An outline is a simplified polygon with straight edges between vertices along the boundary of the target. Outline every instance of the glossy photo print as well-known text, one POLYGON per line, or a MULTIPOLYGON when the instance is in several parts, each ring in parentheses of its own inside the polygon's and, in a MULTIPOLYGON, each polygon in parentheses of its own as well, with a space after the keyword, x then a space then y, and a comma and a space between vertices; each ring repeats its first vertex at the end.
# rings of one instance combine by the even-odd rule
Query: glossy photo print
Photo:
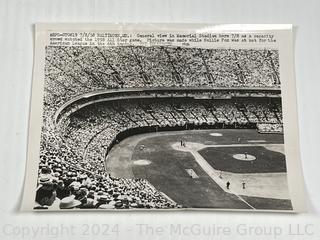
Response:
POLYGON ((159 24, 115 25, 39 24, 36 29, 36 52, 29 134, 28 159, 24 197, 22 205, 22 210, 50 211, 73 210, 181 210, 186 209, 299 212, 304 210, 303 185, 300 167, 297 123, 294 80, 291 27, 287 25, 215 25, 159 24))

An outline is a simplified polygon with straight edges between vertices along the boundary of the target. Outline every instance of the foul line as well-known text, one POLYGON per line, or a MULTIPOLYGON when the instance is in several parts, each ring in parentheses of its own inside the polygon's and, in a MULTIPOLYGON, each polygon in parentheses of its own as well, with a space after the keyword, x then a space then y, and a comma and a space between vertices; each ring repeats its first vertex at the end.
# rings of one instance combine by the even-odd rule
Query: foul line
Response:
POLYGON ((233 191, 232 190, 228 190, 230 191, 224 189, 225 185, 225 184, 216 173, 216 171, 200 154, 196 151, 195 151, 188 149, 189 151, 194 157, 196 161, 201 167, 210 177, 210 178, 218 184, 224 191, 235 195, 243 202, 248 206, 254 210, 256 209, 246 201, 239 195, 233 191))

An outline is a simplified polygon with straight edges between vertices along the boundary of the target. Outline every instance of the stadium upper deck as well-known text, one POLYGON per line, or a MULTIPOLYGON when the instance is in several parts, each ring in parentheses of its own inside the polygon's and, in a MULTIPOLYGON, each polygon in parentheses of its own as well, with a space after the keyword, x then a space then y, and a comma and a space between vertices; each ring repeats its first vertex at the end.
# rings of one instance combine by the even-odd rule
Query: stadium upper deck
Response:
POLYGON ((264 88, 279 89, 280 85, 278 50, 228 49, 208 49, 169 47, 136 47, 126 46, 124 47, 97 48, 87 47, 47 47, 46 51, 45 84, 45 104, 56 107, 82 94, 100 90, 126 88, 152 88, 175 87, 188 87, 195 88, 199 87, 216 88, 264 88))

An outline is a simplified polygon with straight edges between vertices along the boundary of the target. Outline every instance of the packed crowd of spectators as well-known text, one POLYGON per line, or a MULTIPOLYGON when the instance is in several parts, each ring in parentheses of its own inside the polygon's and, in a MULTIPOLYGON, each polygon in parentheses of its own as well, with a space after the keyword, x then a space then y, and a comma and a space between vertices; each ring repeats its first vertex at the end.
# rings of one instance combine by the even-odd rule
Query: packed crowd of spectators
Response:
POLYGON ((41 150, 36 197, 35 209, 48 209, 52 210, 77 208, 86 209, 122 209, 145 208, 174 208, 181 207, 168 198, 162 193, 158 191, 145 179, 131 179, 115 178, 106 173, 104 169, 95 162, 90 162, 85 165, 81 165, 81 157, 74 152, 65 144, 57 139, 52 138, 41 140, 41 150), (95 164, 95 168, 87 166, 95 164), (97 169, 94 171, 89 171, 92 169, 97 169))
POLYGON ((54 209, 89 208, 110 209, 147 208, 173 208, 181 207, 156 189, 146 179, 129 179, 115 178, 106 172, 104 162, 112 143, 116 142, 118 134, 129 129, 144 127, 173 127, 178 126, 222 123, 227 124, 238 124, 256 123, 260 132, 275 132, 282 131, 282 116, 280 103, 267 103, 263 100, 252 101, 246 100, 237 101, 233 100, 180 100, 173 101, 166 99, 135 101, 115 101, 91 105, 78 110, 70 116, 61 120, 58 127, 52 118, 57 109, 67 101, 81 94, 106 89, 147 87, 212 87, 263 87, 280 88, 279 73, 278 52, 274 50, 256 50, 204 49, 161 47, 127 47, 96 48, 88 47, 46 47, 45 84, 43 114, 43 125, 41 133, 40 161, 37 186, 36 209, 54 209))
MULTIPOLYGON (((108 153, 109 146, 116 140, 118 134, 132 128, 147 127, 167 127, 184 126, 190 124, 198 125, 205 124, 213 125, 217 123, 222 123, 227 125, 236 124, 247 124, 254 123, 262 126, 269 125, 280 126, 282 123, 278 115, 280 107, 280 102, 269 104, 265 99, 252 101, 250 99, 244 100, 203 100, 185 99, 173 101, 169 99, 154 99, 141 102, 123 100, 114 102, 107 102, 99 103, 85 107, 72 114, 67 122, 68 126, 64 131, 63 137, 65 144, 82 157, 81 160, 77 160, 83 168, 95 171, 98 169, 103 169, 105 157, 108 153)), ((279 132, 275 128, 274 132, 279 132)))
POLYGON ((259 132, 264 133, 283 133, 283 126, 282 124, 272 123, 274 124, 266 123, 261 123, 263 124, 258 124, 257 127, 259 132))
MULTIPOLYGON (((122 209, 145 208, 176 208, 181 207, 162 193, 158 191, 146 179, 131 179, 115 178, 106 172, 101 154, 101 151, 110 144, 110 140, 118 133, 120 125, 126 122, 117 116, 111 121, 103 123, 103 118, 108 116, 107 112, 97 109, 90 113, 99 115, 99 119, 95 117, 86 119, 82 119, 85 123, 82 130, 77 126, 73 126, 74 121, 67 119, 57 128, 53 123, 53 109, 48 106, 44 106, 43 125, 41 134, 40 151, 40 161, 38 175, 35 209, 48 209, 52 210, 77 208, 86 209, 122 209), (92 140, 87 151, 91 159, 83 158, 84 152, 83 147, 93 132, 97 130, 101 130, 99 123, 105 126, 103 130, 104 138, 100 137, 92 140), (84 139, 78 138, 74 134, 69 138, 65 135, 65 131, 72 132, 73 130, 84 139), (117 126, 114 121, 119 121, 117 126), (99 140, 99 145, 94 144, 99 140), (101 149, 94 149, 95 146, 101 149), (93 155, 97 151, 96 157, 93 155), (114 126, 110 125, 113 122, 114 126)), ((82 123, 79 119, 78 124, 82 123)), ((126 127, 132 127, 131 124, 126 127)))
POLYGON ((49 104, 59 105, 69 99, 81 94, 101 89, 152 87, 170 87, 174 86, 193 87, 203 86, 208 87, 267 87, 280 88, 278 54, 277 50, 229 49, 206 49, 171 47, 140 47, 124 46, 122 47, 95 48, 91 47, 47 47, 46 52, 45 81, 45 101, 49 104))

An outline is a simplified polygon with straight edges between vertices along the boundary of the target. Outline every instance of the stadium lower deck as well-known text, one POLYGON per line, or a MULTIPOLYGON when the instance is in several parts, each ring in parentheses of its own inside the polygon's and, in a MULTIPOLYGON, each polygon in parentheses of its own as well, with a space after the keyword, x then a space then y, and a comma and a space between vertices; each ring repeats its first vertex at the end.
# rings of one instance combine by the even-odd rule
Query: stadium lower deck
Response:
POLYGON ((124 98, 92 100, 84 98, 68 107, 58 122, 51 120, 55 112, 44 116, 39 171, 39 183, 48 177, 48 172, 51 180, 62 184, 62 197, 72 194, 78 199, 89 196, 93 204, 88 205, 85 199, 82 208, 98 208, 102 205, 108 208, 172 208, 187 207, 201 208, 291 210, 286 177, 286 169, 283 145, 281 99, 277 97, 238 97, 214 99, 200 99, 180 93, 170 97, 165 95, 149 98, 124 98), (149 133, 147 139, 140 139, 141 133, 149 133), (208 129, 200 132, 193 129, 208 129), (80 185, 81 191, 73 185, 80 185), (226 188, 228 180, 231 185, 226 188))
POLYGON ((184 207, 204 208, 237 209, 275 209, 288 210, 292 209, 288 191, 284 150, 283 134, 262 134, 253 129, 212 129, 210 130, 195 130, 141 134, 130 137, 115 145, 106 159, 106 169, 113 177, 147 179, 156 189, 163 192, 170 198, 184 207), (246 161, 246 159, 238 160, 234 158, 234 154, 244 154, 255 157, 255 159, 246 161), (226 183, 230 181, 230 189, 226 189, 226 183), (243 181, 246 185, 243 190, 243 181))

